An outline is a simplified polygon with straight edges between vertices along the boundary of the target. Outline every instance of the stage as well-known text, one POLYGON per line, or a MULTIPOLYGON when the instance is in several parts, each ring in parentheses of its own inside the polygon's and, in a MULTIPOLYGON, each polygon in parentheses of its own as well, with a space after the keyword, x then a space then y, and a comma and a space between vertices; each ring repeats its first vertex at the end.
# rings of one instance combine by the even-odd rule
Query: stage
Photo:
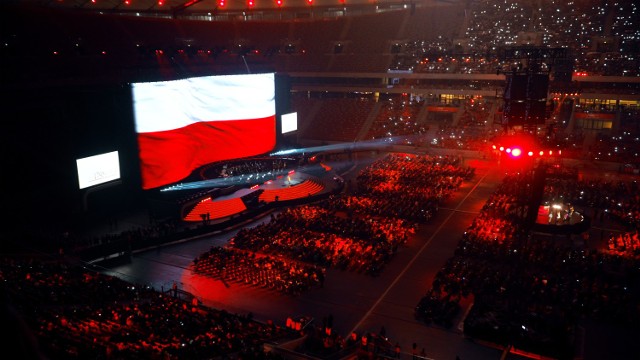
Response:
POLYGON ((266 176, 260 181, 254 181, 243 186, 236 186, 232 193, 220 196, 211 196, 200 199, 186 211, 182 221, 197 222, 205 220, 223 220, 237 215, 244 212, 271 204, 272 206, 289 204, 302 201, 314 199, 324 194, 333 192, 342 188, 343 183, 342 179, 323 167, 324 176, 320 177, 306 173, 308 172, 291 170, 279 175, 271 176, 266 176))
POLYGON ((540 205, 538 211, 535 223, 533 227, 535 231, 553 234, 568 234, 566 233, 578 234, 587 230, 590 226, 590 219, 578 211, 571 204, 557 204, 540 205))

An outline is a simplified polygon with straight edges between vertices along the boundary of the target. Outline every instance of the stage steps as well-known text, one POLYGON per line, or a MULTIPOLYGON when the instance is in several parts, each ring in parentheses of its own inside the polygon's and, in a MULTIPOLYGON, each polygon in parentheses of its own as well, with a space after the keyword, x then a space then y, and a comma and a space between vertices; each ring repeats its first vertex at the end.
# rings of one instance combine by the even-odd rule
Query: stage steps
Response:
POLYGON ((276 198, 280 201, 292 200, 314 195, 320 192, 324 189, 324 185, 313 180, 308 179, 297 185, 280 189, 266 190, 260 195, 259 200, 266 202, 274 202, 276 198))
POLYGON ((239 213, 246 210, 246 206, 241 198, 237 198, 222 200, 212 200, 210 197, 198 203, 184 218, 183 221, 194 222, 203 221, 202 214, 206 214, 209 213, 209 220, 225 218, 239 213))

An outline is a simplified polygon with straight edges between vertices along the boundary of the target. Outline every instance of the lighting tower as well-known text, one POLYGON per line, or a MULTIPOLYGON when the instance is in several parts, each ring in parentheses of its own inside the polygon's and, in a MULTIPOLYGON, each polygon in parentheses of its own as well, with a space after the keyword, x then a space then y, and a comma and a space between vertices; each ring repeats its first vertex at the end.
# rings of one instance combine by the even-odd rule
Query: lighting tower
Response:
POLYGON ((523 132, 535 134, 537 126, 544 124, 547 119, 547 101, 550 77, 553 73, 554 80, 560 87, 564 83, 570 83, 572 70, 570 65, 568 48, 552 48, 536 46, 514 46, 499 48, 498 53, 498 60, 502 63, 511 64, 506 68, 499 68, 496 72, 506 74, 506 84, 503 96, 504 108, 501 122, 505 129, 522 128, 523 132))

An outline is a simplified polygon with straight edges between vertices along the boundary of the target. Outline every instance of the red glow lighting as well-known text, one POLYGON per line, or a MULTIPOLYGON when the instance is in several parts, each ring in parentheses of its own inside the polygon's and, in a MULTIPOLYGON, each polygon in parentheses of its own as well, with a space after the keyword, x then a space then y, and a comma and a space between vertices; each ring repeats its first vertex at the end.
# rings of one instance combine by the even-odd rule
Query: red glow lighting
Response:
POLYGON ((533 156, 534 152, 533 154, 533 151, 529 151, 528 153, 528 157, 529 155, 530 157, 533 156))
POLYGON ((511 155, 515 157, 519 157, 522 153, 521 149, 517 148, 515 148, 511 151, 511 155))
POLYGON ((307 0, 308 5, 312 5, 313 4, 313 0, 307 0))
POLYGON ((164 1, 162 0, 158 0, 158 6, 163 6, 164 5, 164 1))
POLYGON ((218 5, 220 7, 224 7, 225 5, 225 0, 219 0, 218 5))
POLYGON ((507 148, 506 151, 506 153, 511 153, 511 149, 509 148, 507 148))
POLYGON ((256 184, 256 185, 251 186, 250 189, 253 190, 258 188, 260 186, 256 184))
POLYGON ((542 152, 541 150, 539 153, 540 156, 543 156, 544 154, 543 150, 542 152))
POLYGON ((283 3, 282 0, 277 0, 276 3, 278 7, 281 7, 283 3))
POLYGON ((504 151, 504 147, 501 146, 499 149, 500 151, 504 151))
POLYGON ((296 170, 291 170, 287 173, 290 175, 296 172, 294 171, 296 170))
POLYGON ((255 5, 254 0, 249 0, 248 2, 248 6, 251 8, 255 5))
POLYGON ((129 0, 125 0, 124 3, 126 5, 130 5, 130 1, 129 0))

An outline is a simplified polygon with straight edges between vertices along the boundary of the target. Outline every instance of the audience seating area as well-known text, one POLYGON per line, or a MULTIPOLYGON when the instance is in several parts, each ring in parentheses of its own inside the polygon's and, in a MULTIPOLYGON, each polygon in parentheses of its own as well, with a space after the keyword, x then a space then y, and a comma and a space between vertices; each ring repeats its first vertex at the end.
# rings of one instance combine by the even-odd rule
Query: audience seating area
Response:
POLYGON ((381 108, 365 136, 365 140, 392 137, 398 137, 407 136, 407 142, 414 142, 427 132, 428 126, 418 123, 418 115, 424 103, 410 99, 406 96, 401 97, 393 97, 383 103, 381 108))
MULTIPOLYGON (((330 267, 376 276, 393 257, 399 247, 406 243, 414 235, 418 222, 428 221, 435 212, 439 203, 459 187, 462 181, 474 176, 472 169, 460 167, 458 157, 436 157, 405 154, 391 154, 371 165, 361 173, 357 180, 359 190, 351 196, 334 195, 313 205, 302 205, 287 209, 271 217, 270 221, 252 228, 241 229, 225 247, 214 247, 194 259, 191 268, 194 274, 297 295, 316 286, 323 286, 325 268, 330 267), (412 195, 405 194, 409 188, 412 195)), ((282 201, 289 198, 286 191, 307 186, 319 186, 315 181, 307 180, 301 184, 281 190, 265 191, 270 199, 275 200, 276 193, 282 201)))
POLYGON ((473 304, 464 321, 464 332, 469 337, 497 344, 511 344, 514 348, 542 356, 557 358, 571 358, 574 352, 574 341, 581 318, 632 327, 640 318, 637 306, 639 300, 636 286, 631 284, 638 267, 637 226, 623 215, 635 210, 635 195, 629 195, 634 186, 593 181, 583 182, 566 176, 561 178, 548 171, 544 193, 544 199, 559 199, 578 207, 585 206, 584 212, 590 214, 595 211, 593 218, 622 222, 633 229, 631 233, 616 233, 600 248, 587 248, 567 239, 530 233, 525 221, 528 212, 538 210, 528 208, 530 192, 533 182, 532 173, 507 176, 465 233, 453 255, 436 276, 431 287, 416 308, 416 317, 427 323, 450 328, 460 314, 462 298, 473 304), (598 209, 607 209, 598 213, 598 209))
POLYGON ((134 284, 81 267, 47 259, 26 261, 4 258, 0 264, 3 283, 12 285, 3 285, 3 314, 7 315, 5 324, 24 344, 13 344, 12 354, 13 358, 50 359, 200 359, 220 357, 262 359, 283 359, 278 356, 264 351, 263 343, 295 338, 298 334, 286 328, 254 321, 250 316, 243 316, 202 306, 196 298, 187 298, 173 288, 163 293, 140 284, 134 284), (25 318, 16 317, 16 310, 25 318))
POLYGON ((607 247, 606 252, 612 255, 614 255, 631 258, 640 259, 640 240, 638 234, 638 229, 633 232, 626 232, 618 234, 611 234, 609 238, 607 247))
POLYGON ((366 98, 357 99, 349 98, 328 98, 316 100, 321 102, 321 106, 311 123, 306 129, 305 133, 301 135, 302 138, 316 140, 340 142, 351 142, 355 141, 359 132, 363 127, 365 122, 373 109, 375 102, 366 98))
POLYGON ((613 162, 624 164, 630 164, 637 170, 640 166, 640 138, 638 137, 639 131, 632 132, 628 131, 618 135, 598 134, 596 142, 590 149, 590 158, 594 160, 613 162))
POLYGON ((438 204, 452 193, 464 180, 473 176, 473 171, 459 167, 457 158, 418 156, 407 154, 394 154, 376 162, 362 172, 358 178, 359 190, 351 195, 336 195, 312 205, 306 205, 290 208, 272 217, 271 221, 253 228, 241 230, 229 243, 231 247, 260 254, 267 254, 305 262, 320 267, 333 267, 377 276, 396 253, 398 247, 408 241, 415 230, 418 222, 426 222, 437 210, 438 204))
POLYGON ((288 294, 295 295, 314 287, 321 286, 324 280, 324 269, 304 263, 273 256, 259 254, 228 247, 213 247, 207 252, 202 254, 193 261, 192 271, 196 274, 213 278, 228 282, 232 282, 275 290, 288 294))
MULTIPOLYGON (((231 239, 225 248, 215 247, 194 259, 192 269, 197 274, 227 281, 232 281, 296 295, 313 287, 323 285, 325 268, 330 267, 376 276, 380 274, 386 264, 392 259, 398 248, 410 240, 420 222, 428 221, 435 212, 439 203, 473 175, 472 169, 459 167, 459 158, 422 156, 407 154, 391 154, 371 165, 361 173, 357 180, 359 190, 351 195, 333 195, 328 199, 309 205, 302 205, 286 209, 276 215, 271 215, 270 221, 252 228, 242 229, 231 239), (410 187, 412 195, 405 194, 410 187)), ((304 183, 315 184, 312 180, 304 183)))

